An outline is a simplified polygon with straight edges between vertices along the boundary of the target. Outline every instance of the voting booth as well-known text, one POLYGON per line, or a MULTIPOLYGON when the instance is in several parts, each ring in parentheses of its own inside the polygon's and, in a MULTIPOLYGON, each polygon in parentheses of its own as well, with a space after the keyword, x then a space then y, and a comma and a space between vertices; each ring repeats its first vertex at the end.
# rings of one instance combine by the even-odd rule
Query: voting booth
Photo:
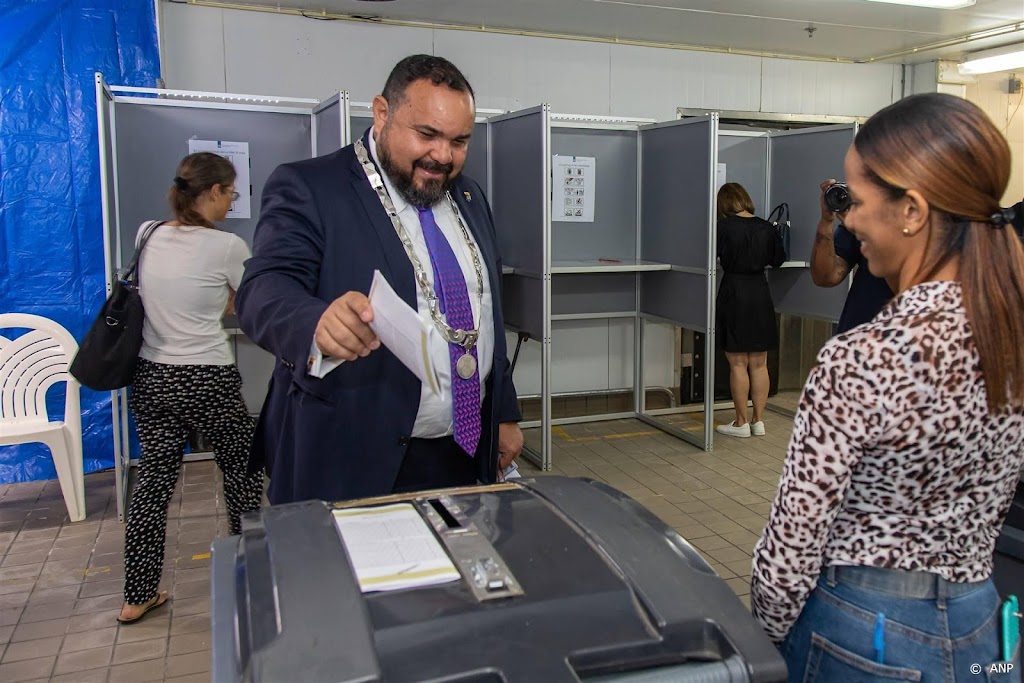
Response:
POLYGON ((243 534, 215 541, 213 548, 212 679, 220 683, 274 681, 388 682, 455 681, 474 683, 717 681, 785 681, 784 661, 743 604, 688 543, 640 505, 607 485, 590 480, 550 476, 494 486, 445 490, 332 505, 314 501, 270 507, 243 519, 243 534))
MULTIPOLYGON (((112 86, 98 72, 95 77, 97 102, 105 260, 109 291, 117 272, 132 259, 137 231, 143 221, 168 216, 167 194, 179 160, 192 152, 211 151, 231 159, 237 171, 236 189, 240 195, 220 228, 239 234, 250 247, 259 216, 260 200, 265 183, 277 165, 336 151, 349 136, 348 94, 340 91, 323 100, 112 86)), ((242 394, 250 413, 259 413, 276 359, 242 335, 234 316, 226 316, 224 323, 233 347, 236 363, 243 381, 242 394)), ((128 474, 132 461, 129 444, 127 389, 112 392, 115 474, 119 520, 123 520, 127 508, 128 474)))

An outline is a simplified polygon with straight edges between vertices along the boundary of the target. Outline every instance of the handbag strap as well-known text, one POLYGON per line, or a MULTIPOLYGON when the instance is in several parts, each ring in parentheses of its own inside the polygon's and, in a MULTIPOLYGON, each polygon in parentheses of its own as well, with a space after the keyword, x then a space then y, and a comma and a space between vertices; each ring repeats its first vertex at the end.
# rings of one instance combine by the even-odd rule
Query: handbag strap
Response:
POLYGON ((768 222, 778 225, 779 224, 788 224, 790 220, 789 213, 789 208, 787 203, 783 202, 774 208, 768 216, 768 222), (778 214, 778 218, 776 219, 776 214, 778 214))
POLYGON ((167 221, 154 221, 150 222, 144 231, 132 259, 124 271, 121 278, 123 281, 132 282, 138 281, 136 275, 139 260, 142 252, 146 244, 156 228, 164 224, 167 221))

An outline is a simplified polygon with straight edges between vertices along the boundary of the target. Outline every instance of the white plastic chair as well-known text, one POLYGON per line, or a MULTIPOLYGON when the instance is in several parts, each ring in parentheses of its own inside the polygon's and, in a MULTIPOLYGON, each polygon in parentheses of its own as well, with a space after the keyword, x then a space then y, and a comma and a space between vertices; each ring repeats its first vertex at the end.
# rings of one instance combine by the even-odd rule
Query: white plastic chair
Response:
POLYGON ((41 442, 50 448, 70 520, 74 522, 85 520, 85 506, 80 398, 80 384, 68 373, 68 368, 78 349, 76 341, 67 330, 57 323, 41 316, 15 313, 0 314, 0 330, 26 327, 29 331, 14 339, 0 338, 0 446, 26 443, 41 442), (51 386, 60 382, 67 382, 64 421, 50 421, 46 408, 46 393, 51 386))

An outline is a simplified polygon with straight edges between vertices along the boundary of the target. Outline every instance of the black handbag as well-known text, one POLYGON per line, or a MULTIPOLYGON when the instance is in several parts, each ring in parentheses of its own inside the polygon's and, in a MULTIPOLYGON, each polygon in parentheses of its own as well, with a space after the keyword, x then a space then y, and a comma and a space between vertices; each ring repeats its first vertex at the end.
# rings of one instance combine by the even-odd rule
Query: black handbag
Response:
POLYGON ((789 208, 787 203, 782 203, 772 210, 767 219, 777 230, 782 240, 787 261, 790 259, 790 234, 791 230, 789 208))
POLYGON ((132 261, 114 282, 111 292, 83 340, 76 355, 69 368, 69 372, 85 387, 102 391, 119 389, 131 385, 141 347, 144 316, 144 307, 139 293, 138 262, 143 249, 152 234, 163 222, 153 221, 144 231, 132 261))

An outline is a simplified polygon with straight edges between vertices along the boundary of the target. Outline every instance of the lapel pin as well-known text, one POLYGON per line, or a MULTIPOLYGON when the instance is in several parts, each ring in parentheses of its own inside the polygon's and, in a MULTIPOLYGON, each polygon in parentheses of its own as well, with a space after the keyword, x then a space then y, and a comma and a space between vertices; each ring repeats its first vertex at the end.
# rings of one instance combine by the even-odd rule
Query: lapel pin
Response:
POLYGON ((467 202, 471 202, 473 200, 469 191, 464 191, 464 196, 467 202))

